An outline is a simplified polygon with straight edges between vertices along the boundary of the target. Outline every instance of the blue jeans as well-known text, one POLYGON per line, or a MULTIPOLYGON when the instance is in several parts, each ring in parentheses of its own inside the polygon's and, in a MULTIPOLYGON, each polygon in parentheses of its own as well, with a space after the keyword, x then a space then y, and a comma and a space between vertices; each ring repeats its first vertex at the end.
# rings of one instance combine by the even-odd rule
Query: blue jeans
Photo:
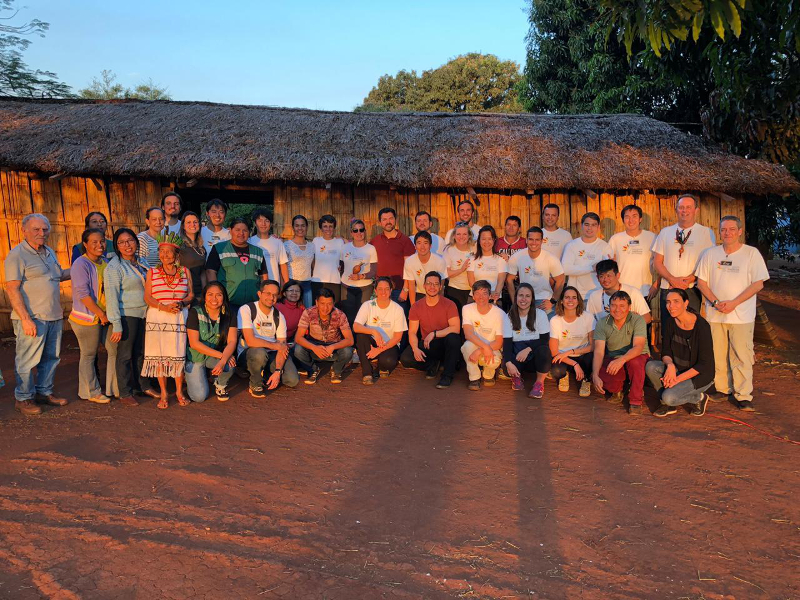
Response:
POLYGON ((691 379, 685 380, 677 384, 670 388, 664 388, 661 378, 664 374, 666 370, 666 364, 657 360, 651 360, 646 364, 645 369, 646 375, 657 392, 661 391, 661 403, 668 406, 678 406, 686 404, 697 404, 700 400, 703 393, 711 387, 713 381, 700 388, 695 388, 694 384, 691 379))
POLYGON ((60 354, 63 325, 63 320, 51 321, 44 321, 33 319, 36 326, 36 336, 32 337, 28 336, 24 333, 21 320, 12 319, 13 326, 16 337, 15 368, 16 381, 15 396, 17 401, 32 400, 37 393, 41 395, 49 395, 53 393, 55 371, 60 361, 60 354), (37 373, 35 381, 32 372, 36 367, 37 373))
POLYGON ((310 308, 314 306, 313 294, 312 289, 311 280, 307 281, 299 281, 302 291, 302 302, 306 308, 310 308))
MULTIPOLYGON (((265 348, 248 348, 238 356, 238 361, 245 361, 249 375, 249 384, 251 388, 263 387, 266 379, 277 369, 276 365, 277 351, 271 351, 265 348)), ((299 382, 299 376, 290 354, 285 361, 281 378, 281 383, 286 386, 292 388, 296 387, 299 382)))
MULTIPOLYGON (((185 379, 187 386, 188 395, 191 400, 198 403, 203 402, 208 396, 209 390, 207 374, 207 368, 209 372, 214 369, 219 361, 218 358, 207 356, 204 362, 193 362, 188 356, 185 365, 185 379)), ((214 383, 216 387, 225 388, 234 371, 226 364, 222 373, 217 376, 214 383)))
MULTIPOLYGON (((542 309, 544 311, 548 318, 550 321, 555 315, 555 306, 552 306, 550 310, 551 311, 545 311, 542 309)), ((535 300, 534 303, 535 308, 540 308, 542 303, 545 301, 543 300, 535 300)))
POLYGON ((337 349, 327 358, 320 358, 312 352, 296 343, 293 352, 294 356, 301 364, 314 367, 319 362, 333 362, 332 368, 334 373, 341 376, 346 365, 351 361, 353 354, 353 347, 346 347, 337 349))

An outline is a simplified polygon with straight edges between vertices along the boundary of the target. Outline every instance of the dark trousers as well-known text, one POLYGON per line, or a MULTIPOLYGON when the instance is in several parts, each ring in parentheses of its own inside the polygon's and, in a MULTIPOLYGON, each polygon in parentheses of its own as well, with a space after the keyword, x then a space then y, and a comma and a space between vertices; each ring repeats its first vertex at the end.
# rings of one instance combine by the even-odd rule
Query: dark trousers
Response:
POLYGON ((345 313, 351 326, 354 322, 356 315, 362 304, 371 298, 373 290, 373 284, 361 287, 353 286, 342 284, 341 287, 342 305, 342 309, 345 313))
POLYGON ((614 375, 609 374, 606 369, 608 365, 613 359, 607 355, 604 356, 599 375, 605 390, 612 393, 622 392, 626 379, 630 379, 630 387, 628 397, 631 405, 642 405, 643 401, 643 387, 645 379, 645 365, 649 359, 648 355, 644 354, 626 362, 623 367, 614 375))
POLYGON ((513 356, 503 362, 512 362, 521 373, 525 372, 546 373, 552 370, 551 355, 549 347, 547 343, 534 345, 527 342, 515 342, 513 345, 513 356), (532 347, 531 351, 524 362, 521 362, 516 359, 516 355, 526 347, 532 347))
MULTIPOLYGON (((367 334, 357 333, 355 339, 363 376, 375 375, 369 358, 367 358, 367 354, 375 345, 373 337, 367 334)), ((378 355, 377 359, 378 369, 381 371, 391 371, 397 366, 399 354, 397 346, 394 346, 378 355)))
MULTIPOLYGON (((571 359, 579 364, 584 373, 584 378, 591 381, 592 369, 593 353, 591 352, 571 359)), ((550 373, 554 380, 558 381, 571 372, 574 374, 574 367, 561 362, 559 363, 553 363, 551 368, 550 373)))
POLYGON ((461 317, 461 310, 465 304, 469 303, 470 294, 470 290, 461 290, 447 285, 445 289, 444 295, 455 303, 458 309, 459 315, 461 317))
POLYGON ((120 397, 127 397, 132 395, 132 390, 137 389, 143 391, 153 388, 150 379, 141 375, 142 371, 145 328, 145 319, 125 316, 122 319, 122 336, 117 346, 116 371, 120 397))
POLYGON ((333 372, 341 376, 347 364, 351 361, 353 354, 353 347, 345 347, 334 350, 330 357, 326 358, 320 358, 311 351, 296 343, 293 350, 294 358, 302 365, 306 368, 307 372, 311 373, 318 363, 323 362, 333 362, 333 372))
POLYGON ((312 294, 315 302, 321 289, 325 288, 334 293, 334 303, 337 304, 341 301, 341 284, 337 283, 311 281, 312 289, 312 294))
POLYGON ((461 357, 460 349, 461 343, 460 336, 455 333, 451 333, 443 338, 434 338, 428 349, 423 348, 422 340, 419 341, 419 346, 426 355, 425 361, 420 362, 415 359, 411 344, 405 348, 400 358, 401 364, 406 368, 412 368, 423 370, 434 368, 440 363, 443 367, 443 376, 450 377, 454 376, 458 362, 461 357))

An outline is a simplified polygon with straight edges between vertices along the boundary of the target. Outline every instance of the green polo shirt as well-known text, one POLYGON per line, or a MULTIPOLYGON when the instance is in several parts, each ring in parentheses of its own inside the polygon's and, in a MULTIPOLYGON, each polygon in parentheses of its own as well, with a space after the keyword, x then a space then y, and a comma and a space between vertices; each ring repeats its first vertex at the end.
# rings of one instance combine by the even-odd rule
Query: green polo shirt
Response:
MULTIPOLYGON (((606 344, 606 353, 611 358, 616 358, 622 356, 632 348, 634 337, 644 337, 647 341, 647 328, 643 317, 630 311, 622 327, 618 329, 612 316, 608 315, 598 320, 594 333, 594 340, 603 340, 606 344)), ((646 340, 641 354, 650 356, 649 345, 646 340)))

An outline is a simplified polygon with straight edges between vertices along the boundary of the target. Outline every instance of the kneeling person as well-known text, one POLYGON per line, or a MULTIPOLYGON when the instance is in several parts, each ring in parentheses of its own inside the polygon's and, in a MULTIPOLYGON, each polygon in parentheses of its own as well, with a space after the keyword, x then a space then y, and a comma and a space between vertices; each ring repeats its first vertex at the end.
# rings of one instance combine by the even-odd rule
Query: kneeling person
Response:
POLYGON ((315 306, 305 309, 299 320, 295 337, 294 356, 299 362, 308 367, 308 376, 304 383, 315 384, 320 374, 319 362, 332 362, 331 383, 340 384, 343 371, 352 358, 354 340, 352 331, 344 312, 334 307, 335 294, 327 288, 321 288, 317 296, 315 306))
POLYGON ((503 338, 504 336, 503 359, 505 367, 512 380, 512 389, 516 391, 524 390, 523 372, 536 372, 536 380, 529 393, 530 398, 542 398, 544 394, 544 381, 552 365, 549 345, 550 323, 545 312, 534 307, 535 295, 532 285, 522 282, 517 289, 514 303, 504 321, 503 338))
POLYGON ((362 371, 362 384, 372 385, 377 375, 370 361, 376 360, 380 377, 387 377, 396 366, 399 358, 398 346, 402 340, 403 334, 408 328, 406 318, 401 305, 391 300, 392 286, 392 279, 388 277, 378 277, 375 286, 376 298, 363 303, 356 316, 353 326, 356 336, 356 344, 362 371))
POLYGON ((712 334, 710 324, 697 313, 689 308, 690 298, 684 289, 670 289, 666 296, 666 308, 671 318, 663 318, 661 360, 652 360, 646 364, 646 374, 652 385, 661 395, 661 406, 653 413, 657 417, 664 417, 677 412, 676 406, 691 405, 693 416, 704 416, 709 398, 704 392, 709 389, 714 381, 715 369, 715 360, 712 334))
POLYGON ((260 282, 258 292, 258 301, 245 304, 238 311, 238 327, 242 333, 240 342, 238 363, 245 361, 249 375, 249 394, 257 399, 265 397, 265 385, 271 390, 275 389, 280 382, 289 387, 294 387, 298 384, 299 378, 294 364, 289 356, 285 318, 274 306, 279 294, 279 286, 275 280, 265 280, 260 282), (264 378, 265 370, 271 375, 265 383, 264 378))
POLYGON ((410 309, 408 326, 409 336, 409 343, 399 359, 404 367, 425 370, 427 378, 432 379, 437 375, 439 365, 443 365, 443 374, 436 387, 440 389, 449 387, 454 376, 459 357, 460 335, 460 324, 457 305, 451 300, 441 295, 442 285, 442 275, 435 271, 429 271, 424 278, 425 297, 416 301, 410 309))
POLYGON ((232 315, 225 288, 220 282, 213 281, 207 284, 201 295, 201 304, 189 309, 186 325, 189 345, 189 356, 185 366, 185 376, 189 397, 194 402, 202 402, 207 398, 209 390, 206 368, 215 378, 214 384, 216 397, 220 401, 228 401, 229 395, 226 387, 236 365, 235 353, 237 344, 238 332, 232 325, 236 316, 232 315))
POLYGON ((481 367, 483 367, 484 386, 495 386, 494 376, 497 368, 501 365, 503 341, 503 322, 506 316, 501 309, 489 302, 492 289, 490 283, 481 279, 473 284, 472 289, 473 303, 465 305, 462 310, 462 320, 464 333, 466 340, 461 349, 467 368, 469 379, 469 390, 476 391, 480 390, 481 367))
POLYGON ((642 316, 631 311, 631 299, 626 291, 618 291, 611 296, 608 316, 598 320, 594 333, 593 381, 599 393, 611 392, 610 402, 621 403, 623 398, 623 387, 627 377, 630 381, 629 398, 629 414, 641 414, 643 399, 643 388, 645 376, 645 366, 649 358, 646 324, 642 316))

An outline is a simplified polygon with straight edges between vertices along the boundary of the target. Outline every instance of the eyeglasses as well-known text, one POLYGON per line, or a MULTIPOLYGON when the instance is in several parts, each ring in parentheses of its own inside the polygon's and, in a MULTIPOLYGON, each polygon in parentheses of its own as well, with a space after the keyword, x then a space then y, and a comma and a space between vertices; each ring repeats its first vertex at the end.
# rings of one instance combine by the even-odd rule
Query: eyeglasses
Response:
POLYGON ((363 233, 366 231, 365 228, 358 228, 356 229, 355 229, 350 230, 354 233, 363 233))

